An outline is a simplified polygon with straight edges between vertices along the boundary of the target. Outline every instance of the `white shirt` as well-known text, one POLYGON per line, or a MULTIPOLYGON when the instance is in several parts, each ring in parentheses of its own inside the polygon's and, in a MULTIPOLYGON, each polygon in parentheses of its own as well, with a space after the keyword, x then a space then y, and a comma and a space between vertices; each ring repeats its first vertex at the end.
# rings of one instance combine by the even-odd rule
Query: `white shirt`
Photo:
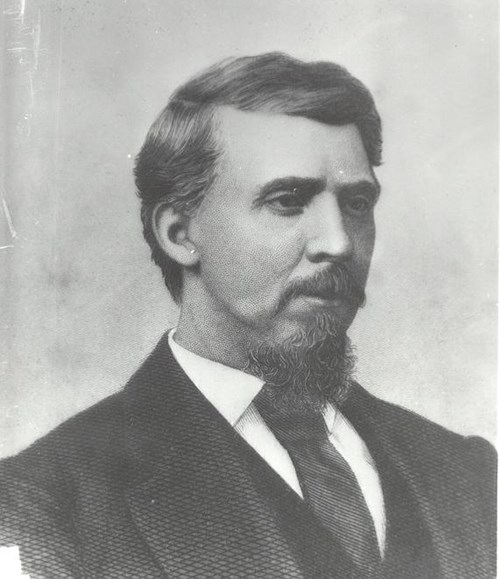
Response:
MULTIPOLYGON (((299 496, 303 497, 296 471, 287 451, 278 441, 258 412, 252 401, 264 384, 262 380, 244 372, 199 356, 177 344, 173 339, 175 328, 168 333, 169 345, 176 360, 193 383, 206 398, 231 425, 299 496)), ((332 405, 328 405, 323 414, 324 419, 329 432, 329 440, 348 463, 355 475, 373 519, 380 550, 383 555, 386 533, 386 520, 383 496, 379 477, 373 461, 364 442, 340 411, 332 405)))

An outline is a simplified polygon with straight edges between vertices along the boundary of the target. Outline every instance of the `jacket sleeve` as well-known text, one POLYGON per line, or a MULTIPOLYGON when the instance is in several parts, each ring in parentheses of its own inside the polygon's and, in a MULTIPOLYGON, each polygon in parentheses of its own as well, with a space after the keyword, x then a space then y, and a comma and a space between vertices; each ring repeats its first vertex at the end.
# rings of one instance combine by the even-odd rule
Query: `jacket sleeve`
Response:
POLYGON ((475 482, 480 494, 480 504, 482 505, 484 513, 484 519, 489 526, 492 539, 496 538, 497 504, 496 498, 497 490, 497 454, 495 448, 486 440, 478 436, 474 436, 467 439, 470 461, 475 482))
POLYGON ((4 460, 0 463, 0 546, 19 546, 23 573, 28 573, 31 579, 77 579, 82 576, 78 561, 78 555, 73 536, 69 504, 60 488, 56 494, 50 487, 50 476, 47 472, 50 464, 42 459, 45 472, 40 467, 40 456, 35 455, 35 461, 28 451, 28 457, 22 455, 4 460))
MULTIPOLYGON (((476 547, 480 555, 483 565, 489 564, 490 573, 476 574, 482 577, 497 577, 496 568, 496 559, 497 537, 496 533, 497 521, 497 503, 496 499, 497 487, 497 455, 493 446, 485 440, 479 437, 471 437, 466 440, 468 447, 468 464, 471 472, 473 487, 477 498, 474 502, 476 509, 474 516, 476 525, 482 525, 484 529, 484 542, 476 541, 476 547)), ((475 540, 476 536, 471 536, 471 540, 475 540)))

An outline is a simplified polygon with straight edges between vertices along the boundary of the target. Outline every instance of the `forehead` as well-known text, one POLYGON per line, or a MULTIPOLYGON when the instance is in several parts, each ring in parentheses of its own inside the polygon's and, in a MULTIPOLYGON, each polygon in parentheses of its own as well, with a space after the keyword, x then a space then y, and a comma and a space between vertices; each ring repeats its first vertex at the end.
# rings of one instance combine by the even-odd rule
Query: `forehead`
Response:
POLYGON ((221 107, 217 114, 217 133, 222 145, 223 153, 219 168, 219 177, 234 175, 259 183, 281 176, 321 177, 328 181, 373 180, 371 167, 358 130, 354 124, 339 126, 332 126, 301 117, 293 117, 288 115, 241 111, 228 107, 221 107))

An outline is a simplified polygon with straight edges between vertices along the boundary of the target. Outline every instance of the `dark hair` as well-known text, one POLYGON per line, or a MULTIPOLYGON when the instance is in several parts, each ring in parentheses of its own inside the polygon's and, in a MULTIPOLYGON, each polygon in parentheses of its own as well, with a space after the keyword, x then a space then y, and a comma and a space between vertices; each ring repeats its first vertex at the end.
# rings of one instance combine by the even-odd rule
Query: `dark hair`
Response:
POLYGON ((151 247, 153 261, 160 267, 166 284, 175 300, 180 301, 182 286, 182 267, 166 255, 156 239, 153 224, 154 209, 160 204, 168 204, 189 216, 195 210, 213 181, 220 150, 214 134, 212 120, 217 106, 230 106, 243 111, 259 111, 304 117, 331 125, 343 125, 353 123, 358 127, 367 155, 372 166, 380 165, 382 144, 381 121, 369 90, 343 67, 329 62, 306 63, 278 52, 250 57, 232 58, 216 64, 192 79, 178 89, 150 128, 143 146, 136 159, 135 175, 138 194, 142 201, 141 214, 145 239, 151 247))

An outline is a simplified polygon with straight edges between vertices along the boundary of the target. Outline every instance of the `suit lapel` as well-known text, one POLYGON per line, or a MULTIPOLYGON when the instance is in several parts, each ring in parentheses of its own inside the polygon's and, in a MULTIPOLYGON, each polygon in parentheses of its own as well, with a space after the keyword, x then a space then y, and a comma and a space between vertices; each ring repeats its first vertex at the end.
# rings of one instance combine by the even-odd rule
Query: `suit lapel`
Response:
POLYGON ((137 527, 163 569, 175 577, 199 576, 214 577, 303 577, 276 520, 272 506, 257 491, 255 482, 238 450, 238 435, 190 382, 175 361, 164 338, 150 357, 132 379, 126 390, 126 411, 131 430, 127 445, 135 458, 135 479, 127 494, 130 511, 137 527))
MULTIPOLYGON (((448 579, 489 576, 488 571, 477 568, 484 559, 481 553, 482 546, 488 543, 485 528, 477 518, 477 492, 464 465, 463 458, 451 444, 445 442, 441 432, 430 440, 422 439, 422 429, 415 426, 422 419, 407 411, 401 418, 393 406, 378 400, 356 385, 354 393, 343 409, 346 416, 363 438, 375 458, 378 468, 382 475, 388 460, 407 483, 430 535, 437 557, 442 577, 448 579), (443 441, 439 448, 428 447, 439 439, 443 441)), ((438 428, 429 422, 429 427, 438 428)))

